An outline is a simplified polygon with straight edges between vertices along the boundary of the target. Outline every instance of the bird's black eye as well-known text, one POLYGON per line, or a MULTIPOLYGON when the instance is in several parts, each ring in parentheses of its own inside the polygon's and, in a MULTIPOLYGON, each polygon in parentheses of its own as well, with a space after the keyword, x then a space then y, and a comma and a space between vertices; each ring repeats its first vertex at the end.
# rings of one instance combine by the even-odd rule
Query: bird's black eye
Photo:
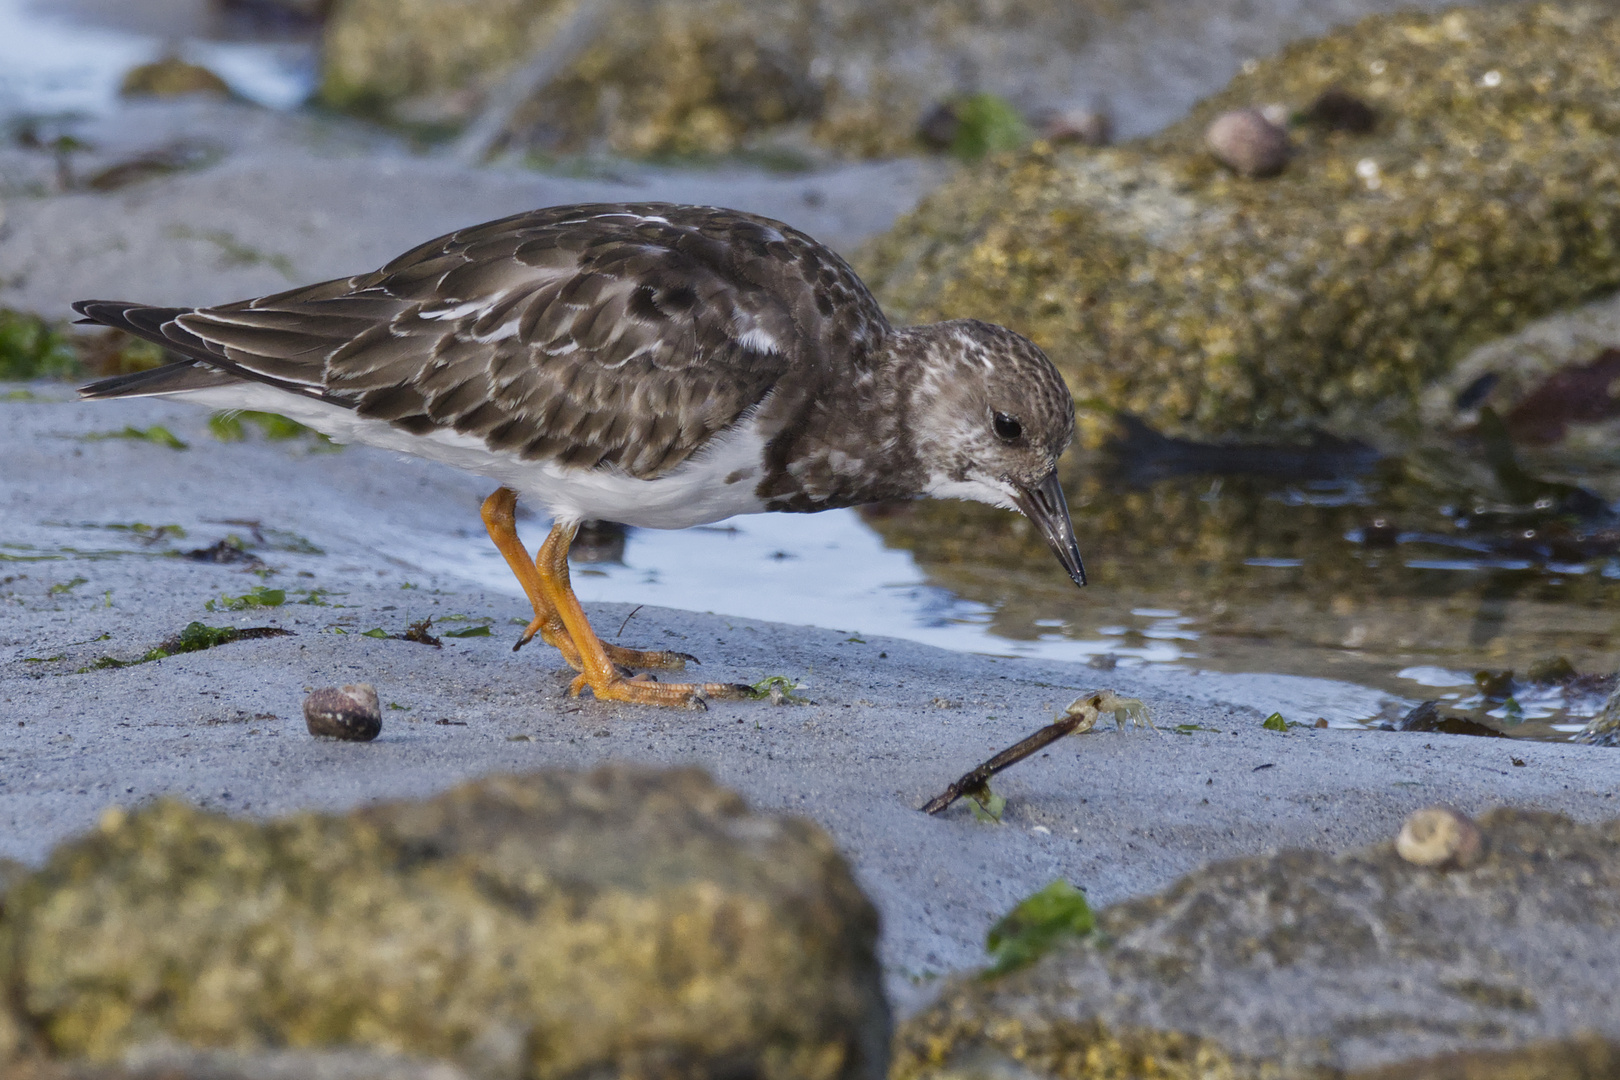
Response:
POLYGON ((1017 441, 1024 433, 1019 419, 997 411, 993 416, 993 429, 998 438, 1010 443, 1017 441))

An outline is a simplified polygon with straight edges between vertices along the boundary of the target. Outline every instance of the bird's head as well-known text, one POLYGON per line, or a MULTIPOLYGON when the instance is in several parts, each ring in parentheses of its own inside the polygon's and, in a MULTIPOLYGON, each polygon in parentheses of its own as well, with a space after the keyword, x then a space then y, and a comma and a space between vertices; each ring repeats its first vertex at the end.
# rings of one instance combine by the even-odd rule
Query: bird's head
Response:
POLYGON ((912 388, 911 411, 920 461, 927 477, 925 493, 932 497, 969 499, 1022 512, 1034 523, 1076 585, 1086 581, 1064 494, 1057 480, 1057 460, 1074 436, 1074 406, 1069 390, 1052 362, 1031 341, 1003 327, 974 320, 958 320, 910 330, 920 347, 921 371, 912 388))

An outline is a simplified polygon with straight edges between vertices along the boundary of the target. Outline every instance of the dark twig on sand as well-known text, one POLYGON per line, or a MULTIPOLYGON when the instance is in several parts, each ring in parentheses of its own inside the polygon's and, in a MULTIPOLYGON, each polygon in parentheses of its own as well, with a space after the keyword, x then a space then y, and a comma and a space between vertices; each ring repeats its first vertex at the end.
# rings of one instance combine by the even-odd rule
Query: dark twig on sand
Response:
POLYGON ((1119 697, 1111 691, 1104 690, 1085 695, 1070 704, 1059 719, 992 757, 961 777, 921 808, 924 813, 938 814, 963 797, 974 797, 984 791, 990 778, 1067 735, 1091 730, 1103 712, 1115 712, 1116 724, 1122 728, 1127 717, 1138 723, 1152 724, 1141 701, 1119 697))

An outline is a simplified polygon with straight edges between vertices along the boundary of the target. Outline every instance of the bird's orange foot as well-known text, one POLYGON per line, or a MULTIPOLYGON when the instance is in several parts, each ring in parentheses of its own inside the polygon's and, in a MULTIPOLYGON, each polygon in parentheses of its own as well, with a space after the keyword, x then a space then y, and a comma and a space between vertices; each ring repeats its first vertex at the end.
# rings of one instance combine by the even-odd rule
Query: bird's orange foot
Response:
POLYGON ((696 664, 701 662, 691 654, 667 651, 633 649, 602 643, 610 660, 620 667, 633 670, 681 671, 690 663, 696 664))
MULTIPOLYGON (((603 647, 609 659, 618 667, 627 671, 645 670, 682 671, 688 663, 701 663, 696 656, 680 652, 631 649, 603 642, 603 647)), ((568 663, 578 671, 581 667, 581 660, 559 619, 549 613, 546 618, 534 618, 512 648, 515 653, 538 635, 547 643, 558 648, 568 663)))
POLYGON ((588 687, 598 700, 688 708, 698 710, 706 709, 707 699, 744 699, 753 696, 751 688, 741 684, 707 683, 674 684, 657 682, 646 675, 628 679, 618 674, 606 679, 594 679, 583 673, 574 678, 569 689, 570 695, 577 697, 588 687))

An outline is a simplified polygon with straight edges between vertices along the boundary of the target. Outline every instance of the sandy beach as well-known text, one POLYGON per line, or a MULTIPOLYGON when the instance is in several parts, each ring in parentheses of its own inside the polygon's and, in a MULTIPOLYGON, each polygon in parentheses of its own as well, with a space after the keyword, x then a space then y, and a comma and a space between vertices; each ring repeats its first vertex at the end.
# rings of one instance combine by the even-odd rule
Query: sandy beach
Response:
POLYGON ((0 518, 6 525, 0 555, 0 854, 37 864, 58 840, 91 827, 103 809, 170 794, 234 813, 269 815, 434 792, 489 771, 620 761, 700 765, 760 807, 806 815, 829 828, 883 914, 883 956, 897 1008, 906 1013, 926 1000, 937 975, 981 964, 984 929, 1019 898, 1061 876, 1079 884, 1098 905, 1153 891, 1207 861, 1301 845, 1334 852, 1392 836, 1409 810, 1443 800, 1470 812, 1505 804, 1554 809, 1588 822, 1615 815, 1620 759, 1604 748, 1434 735, 1315 729, 1263 730, 1259 711, 1216 699, 1187 671, 1118 670, 954 653, 894 639, 664 609, 594 604, 590 612, 606 638, 698 654, 703 679, 752 682, 777 674, 803 683, 808 705, 716 701, 707 713, 664 712, 567 698, 566 668, 542 646, 510 652, 528 607, 518 594, 481 591, 446 573, 430 574, 392 554, 413 544, 472 550, 483 487, 476 479, 366 449, 322 450, 309 440, 217 442, 202 411, 164 402, 76 403, 62 384, 36 384, 0 403, 0 518), (1043 724, 1083 690, 1102 686, 1143 699, 1159 729, 1102 730, 1064 740, 995 781, 1009 804, 1001 825, 979 823, 962 804, 935 818, 916 809, 967 769, 1043 724), (311 739, 298 710, 307 687, 373 681, 384 703, 384 732, 374 744, 311 739), (77 672, 107 657, 136 659, 195 620, 214 626, 277 626, 293 632, 121 668, 77 672), (437 632, 489 625, 488 637, 444 638, 440 649, 386 637, 431 614, 437 632), (262 562, 222 566, 178 556, 234 535, 262 562), (222 601, 259 587, 283 590, 283 604, 229 612, 222 601), (162 425, 190 448, 91 434, 162 425))

